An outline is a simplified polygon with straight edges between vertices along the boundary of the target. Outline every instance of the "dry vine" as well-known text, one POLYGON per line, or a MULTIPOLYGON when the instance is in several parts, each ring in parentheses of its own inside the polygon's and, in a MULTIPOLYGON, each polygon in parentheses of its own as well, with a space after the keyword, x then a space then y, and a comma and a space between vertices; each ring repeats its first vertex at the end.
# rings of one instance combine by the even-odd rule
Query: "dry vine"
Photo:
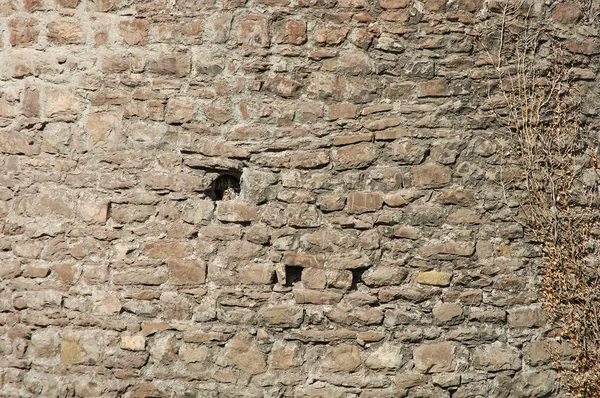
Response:
POLYGON ((600 248, 596 240, 600 234, 600 219, 597 171, 600 165, 596 156, 599 146, 580 112, 580 96, 576 84, 572 81, 568 55, 561 48, 560 41, 554 38, 551 29, 539 21, 533 22, 523 4, 506 3, 499 28, 498 51, 493 58, 496 71, 499 95, 494 102, 494 112, 505 130, 500 138, 505 144, 503 162, 520 167, 524 178, 509 189, 508 196, 525 192, 525 200, 521 199, 519 219, 543 252, 542 279, 542 300, 551 322, 561 329, 561 338, 573 345, 575 354, 567 363, 556 361, 563 385, 572 395, 580 397, 600 397, 600 248))

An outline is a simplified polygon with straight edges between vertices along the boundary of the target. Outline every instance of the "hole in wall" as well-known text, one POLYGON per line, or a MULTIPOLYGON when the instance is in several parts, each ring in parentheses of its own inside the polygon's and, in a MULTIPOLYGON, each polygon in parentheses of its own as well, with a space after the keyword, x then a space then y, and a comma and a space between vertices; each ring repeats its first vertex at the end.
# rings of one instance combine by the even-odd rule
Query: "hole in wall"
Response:
POLYGON ((210 191, 208 195, 211 199, 215 201, 226 200, 231 200, 235 199, 240 196, 241 190, 241 175, 237 174, 228 173, 219 175, 213 182, 210 191))
POLYGON ((294 266, 285 266, 285 284, 284 286, 288 287, 292 287, 293 284, 298 282, 301 281, 301 276, 303 268, 302 267, 294 266))
POLYGON ((358 284, 362 282, 362 275, 366 272, 368 268, 357 268, 351 270, 352 274, 352 280, 350 290, 356 290, 358 285, 358 284))

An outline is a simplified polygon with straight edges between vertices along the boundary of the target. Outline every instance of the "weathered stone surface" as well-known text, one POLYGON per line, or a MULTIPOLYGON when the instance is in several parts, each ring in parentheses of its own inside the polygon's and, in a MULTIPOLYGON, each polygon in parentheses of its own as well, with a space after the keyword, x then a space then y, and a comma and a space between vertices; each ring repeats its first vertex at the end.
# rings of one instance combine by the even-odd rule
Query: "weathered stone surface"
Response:
POLYGON ((436 320, 443 323, 456 321, 461 319, 463 314, 463 309, 460 304, 452 303, 445 303, 437 306, 433 309, 433 314, 436 320))
POLYGON ((380 369, 397 369, 401 367, 404 362, 404 359, 402 353, 402 347, 398 345, 394 345, 387 343, 385 343, 370 354, 365 361, 365 366, 371 369, 377 370, 380 369))
POLYGON ((137 18, 130 20, 124 20, 119 23, 119 32, 125 43, 131 46, 139 44, 145 40, 149 27, 147 20, 137 18))
POLYGON ((450 343, 445 342, 443 343, 423 344, 415 348, 413 352, 413 357, 415 362, 415 366, 417 370, 428 373, 433 373, 446 372, 454 370, 454 346, 450 343))
POLYGON ((45 112, 47 117, 66 115, 68 116, 73 115, 79 112, 80 106, 74 90, 59 88, 53 88, 46 91, 46 103, 45 112))
POLYGON ((301 324, 304 313, 302 309, 289 306, 281 306, 277 307, 264 308, 259 315, 260 319, 267 325, 271 326, 275 326, 288 328, 292 327, 293 328, 297 327, 301 324))
POLYGON ((233 201, 222 201, 217 203, 216 214, 217 219, 227 222, 249 222, 257 220, 258 216, 256 206, 255 206, 241 202, 233 201))
POLYGON ((413 184, 417 187, 421 187, 434 188, 441 187, 451 182, 451 173, 449 168, 432 163, 429 163, 413 168, 413 184))
POLYGON ((267 19, 263 16, 258 14, 251 14, 241 21, 239 34, 238 43, 242 45, 251 46, 268 47, 270 43, 270 39, 267 19))
POLYGON ((380 193, 356 192, 348 196, 347 203, 349 213, 359 213, 372 212, 378 210, 382 207, 383 203, 383 195, 380 193))
POLYGON ((275 78, 271 78, 266 80, 265 85, 266 90, 267 90, 285 98, 289 98, 294 97, 302 86, 302 84, 294 80, 288 79, 279 76, 275 78))
POLYGON ((28 46, 32 44, 37 40, 39 33, 38 20, 31 17, 14 17, 8 22, 9 32, 9 39, 11 46, 15 47, 24 46, 28 46))
POLYGON ((79 44, 85 41, 83 29, 78 21, 74 19, 63 19, 56 22, 50 23, 48 26, 48 35, 47 33, 48 40, 57 44, 79 44))
POLYGON ((356 370, 362 363, 359 351, 357 345, 341 344, 334 347, 329 350, 321 362, 321 365, 324 370, 334 372, 351 372, 356 370))
POLYGON ((366 144, 358 144, 341 147, 333 152, 334 167, 339 170, 345 170, 355 168, 363 168, 371 164, 375 160, 376 156, 375 149, 372 144, 364 143, 366 144))
POLYGON ((203 284, 206 279, 206 264, 195 260, 184 260, 172 259, 167 262, 170 274, 169 279, 171 282, 177 285, 192 285, 203 284))
POLYGON ((565 2, 557 4, 552 13, 552 19, 557 22, 570 25, 577 23, 583 16, 582 12, 579 5, 574 2, 565 2))
POLYGON ((476 369, 480 369, 492 371, 509 370, 519 370, 521 367, 521 359, 519 351, 515 348, 496 341, 495 343, 475 348, 472 354, 473 356, 473 365, 476 369))
MULTIPOLYGON (((368 398, 425 397, 547 397, 560 394, 551 351, 568 365, 575 348, 557 342, 541 305, 536 271, 543 254, 519 223, 524 173, 509 164, 514 153, 508 136, 499 135, 507 109, 496 69, 499 37, 491 28, 506 25, 501 75, 507 79, 516 76, 510 36, 520 33, 511 17, 562 42, 571 85, 578 96, 577 120, 583 126, 596 126, 598 33, 581 5, 572 1, 526 4, 506 21, 503 2, 475 0, 244 0, 160 1, 0 0, 0 396, 155 397, 180 396, 368 398), (220 175, 240 178, 224 196, 221 200, 220 175)), ((544 42, 533 61, 545 73, 536 86, 542 91, 554 72, 554 54, 544 42)), ((583 168, 580 183, 596 187, 597 174, 583 168)))
POLYGON ((266 371, 267 367, 264 354, 259 349, 256 343, 252 337, 245 333, 238 333, 233 339, 228 342, 225 348, 225 353, 222 362, 225 364, 230 364, 247 373, 253 375, 262 373, 266 371))
POLYGON ((452 276, 451 274, 446 272, 432 271, 425 272, 420 272, 417 277, 417 283, 425 285, 430 285, 435 286, 446 287, 450 285, 450 281, 452 276))
POLYGON ((125 335, 121 337, 120 348, 125 350, 136 351, 141 351, 145 350, 146 346, 146 341, 144 337, 140 335, 136 335, 132 336, 125 335))

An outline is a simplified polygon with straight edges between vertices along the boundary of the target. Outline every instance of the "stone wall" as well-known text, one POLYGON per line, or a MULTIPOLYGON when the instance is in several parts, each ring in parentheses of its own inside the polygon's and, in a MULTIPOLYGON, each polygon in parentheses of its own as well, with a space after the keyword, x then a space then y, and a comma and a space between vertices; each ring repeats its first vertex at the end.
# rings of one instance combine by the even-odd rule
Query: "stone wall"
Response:
MULTIPOLYGON (((557 343, 538 303, 536 259, 539 253, 514 218, 518 203, 506 201, 501 182, 518 178, 518 172, 502 166, 494 136, 500 127, 489 111, 495 72, 490 60, 496 50, 503 5, 495 1, 393 0, 0 0, 0 397, 211 397, 380 398, 562 397, 551 362, 551 349, 568 358, 570 348, 557 343), (241 179, 241 191, 222 201, 215 182, 222 174, 241 179)), ((533 20, 554 22, 576 66, 575 81, 595 99, 599 46, 578 5, 535 2, 529 11, 533 20)), ((583 104, 588 115, 596 115, 592 98, 583 104)))

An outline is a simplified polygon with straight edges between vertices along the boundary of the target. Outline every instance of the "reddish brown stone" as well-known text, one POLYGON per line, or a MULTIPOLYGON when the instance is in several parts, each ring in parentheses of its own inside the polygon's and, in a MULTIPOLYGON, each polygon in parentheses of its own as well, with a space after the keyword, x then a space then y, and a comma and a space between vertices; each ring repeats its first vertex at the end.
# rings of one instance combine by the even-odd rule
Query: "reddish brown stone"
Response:
POLYGON ((384 9, 396 9, 405 8, 411 4, 413 0, 379 0, 379 5, 384 9))
POLYGON ((565 2, 557 4, 552 13, 552 19, 557 22, 568 25, 573 25, 580 21, 583 16, 580 6, 574 2, 565 2))
POLYGON ((270 44, 270 38, 268 28, 268 21, 263 15, 255 14, 250 14, 240 22, 240 30, 238 39, 238 43, 242 45, 249 46, 268 47, 270 44))
POLYGON ((47 36, 50 41, 59 44, 79 44, 84 42, 84 34, 81 26, 79 22, 73 19, 64 19, 48 24, 48 32, 47 36))
POLYGON ((293 97, 297 95, 299 90, 303 85, 299 82, 278 76, 276 77, 267 79, 265 83, 265 89, 278 95, 285 98, 289 98, 293 97))
POLYGON ((43 5, 43 1, 41 0, 24 0, 24 9, 29 12, 32 12, 37 11, 42 9, 43 5))
POLYGON ((450 96, 451 92, 445 79, 437 79, 421 83, 419 86, 420 88, 420 97, 443 97, 450 96))
POLYGON ((171 282, 177 285, 192 285, 203 284, 206 279, 206 264, 192 260, 170 260, 167 264, 169 269, 171 282))
POLYGON ((135 19, 131 20, 124 20, 119 23, 119 31, 121 36, 126 43, 131 46, 139 44, 146 38, 149 27, 148 22, 143 19, 135 19))
POLYGON ((28 46, 32 44, 37 40, 39 32, 39 28, 37 27, 38 21, 37 19, 29 17, 15 17, 8 22, 9 32, 9 39, 11 46, 15 47, 22 46, 28 46))
POLYGON ((413 168, 413 185, 417 187, 440 187, 450 183, 451 177, 450 168, 432 163, 422 165, 413 168))
POLYGON ((80 1, 81 0, 55 0, 57 5, 61 7, 68 8, 76 8, 80 1))
POLYGON ((345 41, 348 32, 347 28, 329 25, 320 25, 315 29, 315 33, 313 35, 313 39, 317 45, 324 46, 329 46, 338 45, 345 41))
POLYGON ((305 43, 307 39, 306 30, 306 22, 302 21, 295 20, 289 21, 284 25, 284 30, 277 40, 277 43, 281 44, 285 44, 300 45, 305 43))
POLYGON ((359 213, 372 212, 381 209, 383 202, 383 195, 380 193, 356 192, 348 196, 347 204, 348 202, 348 213, 359 213))
POLYGON ((356 118, 357 110, 357 105, 350 103, 341 103, 337 104, 333 104, 328 107, 329 120, 346 119, 351 119, 356 118))

